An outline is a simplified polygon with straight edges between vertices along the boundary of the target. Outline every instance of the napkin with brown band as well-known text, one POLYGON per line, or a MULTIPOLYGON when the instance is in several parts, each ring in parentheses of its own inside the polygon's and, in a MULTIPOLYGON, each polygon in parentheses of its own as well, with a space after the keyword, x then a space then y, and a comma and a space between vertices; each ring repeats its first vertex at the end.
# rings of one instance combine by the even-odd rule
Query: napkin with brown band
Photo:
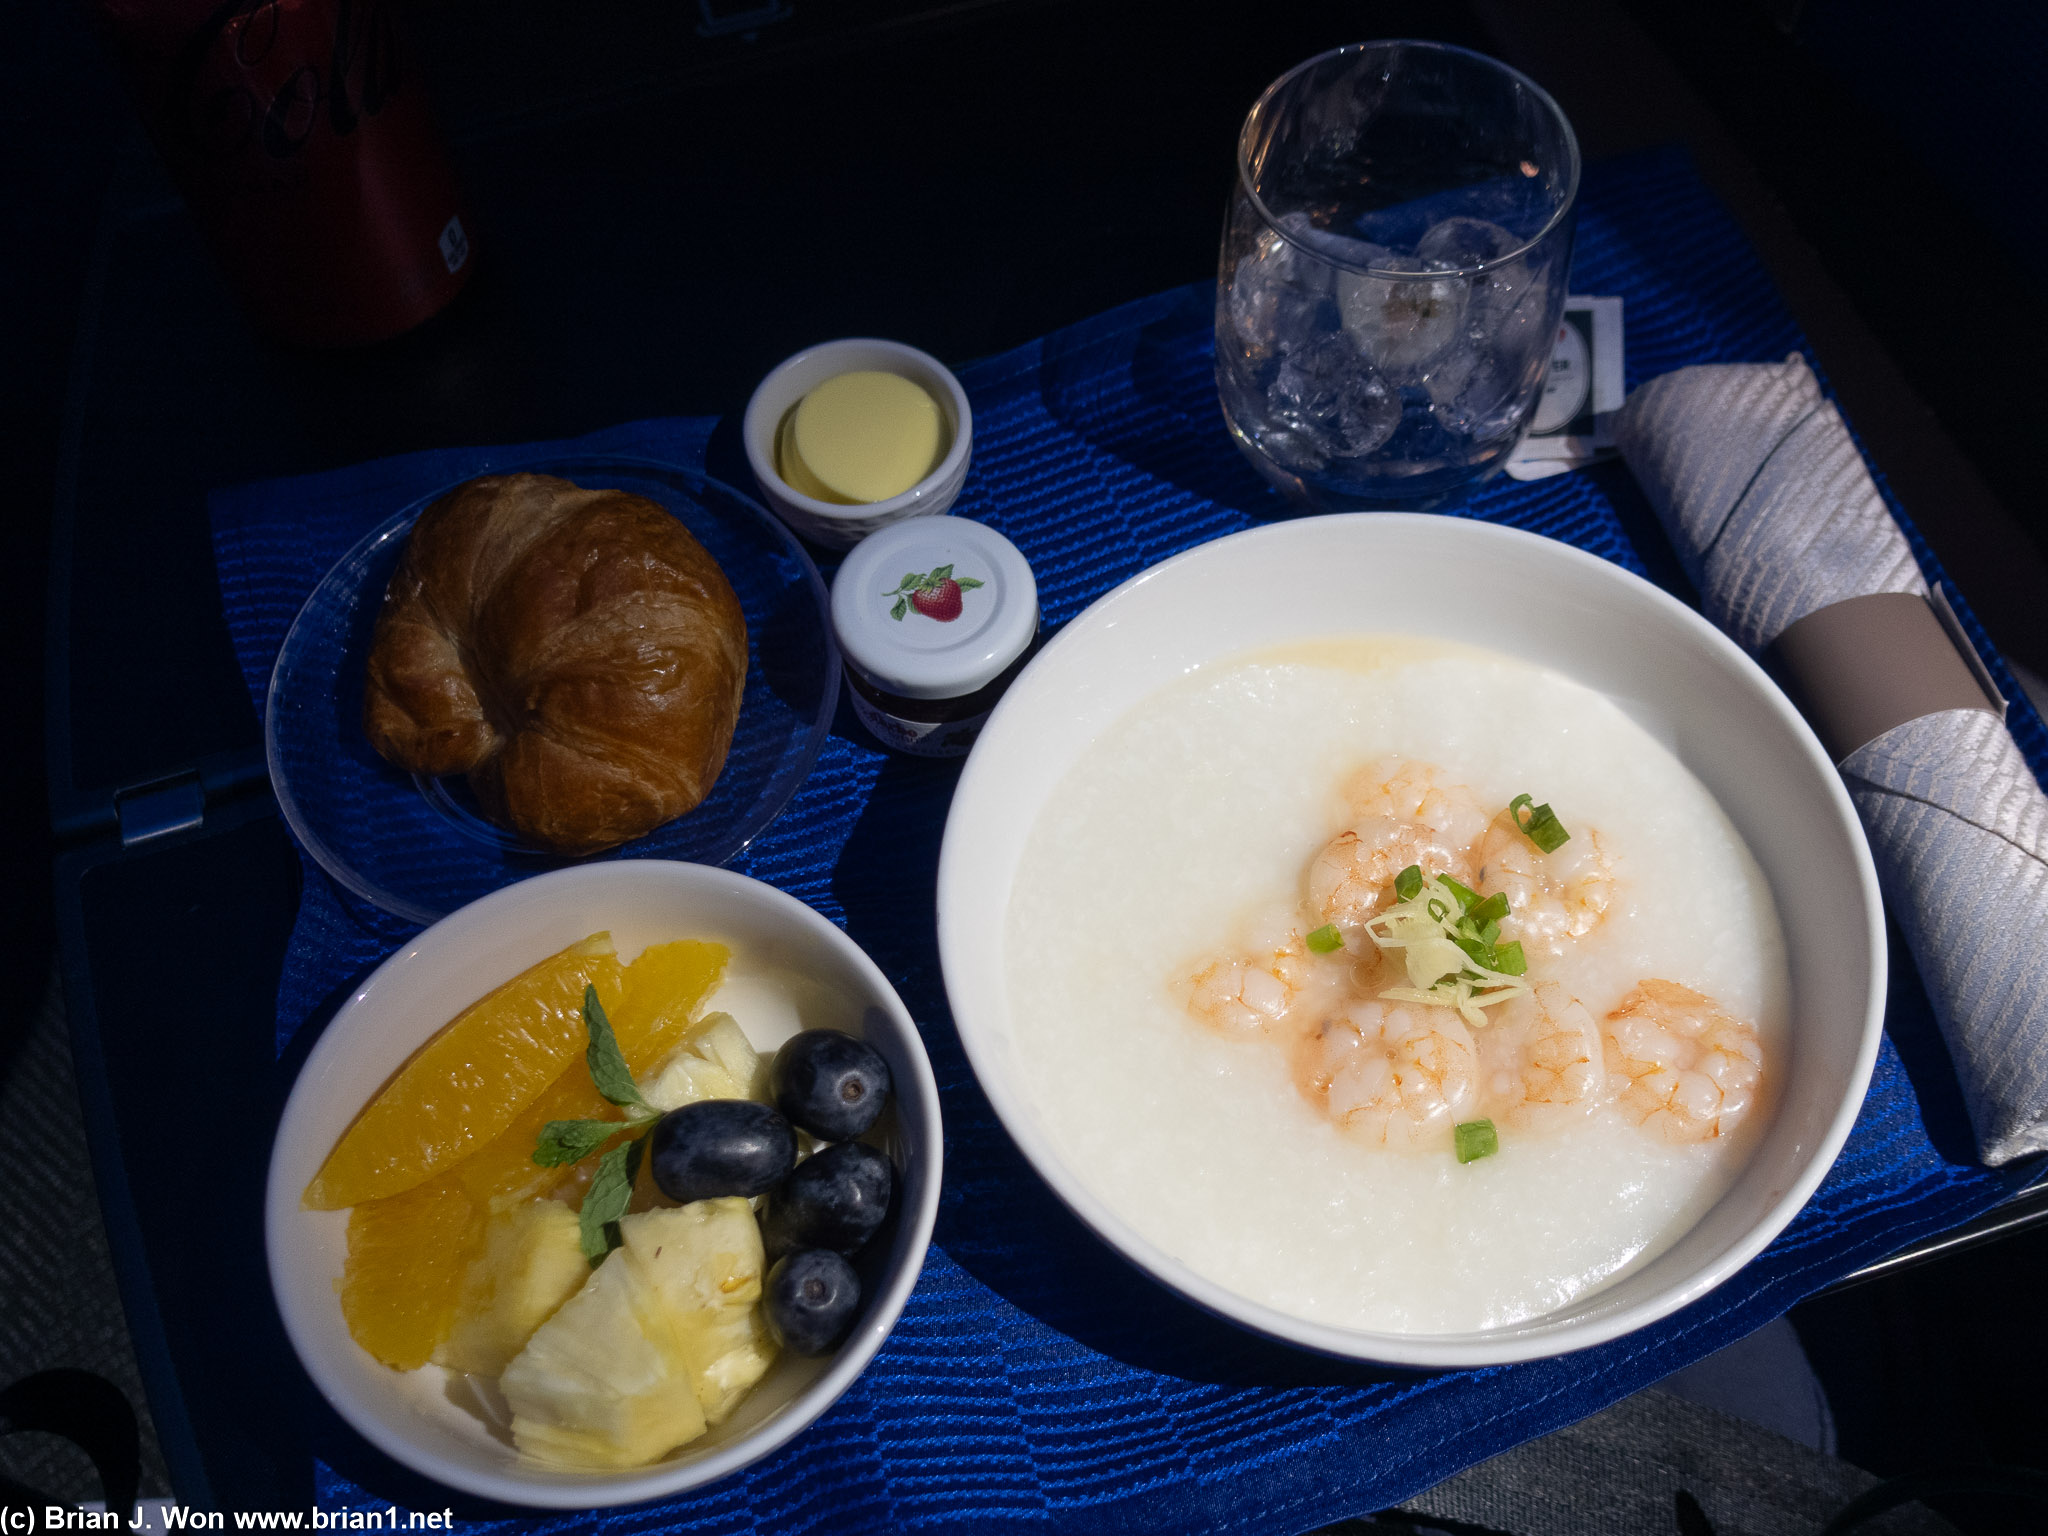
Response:
POLYGON ((1965 1095, 1982 1160, 1994 1166, 2048 1148, 2048 800, 2002 721, 2005 704, 1939 591, 1931 592, 1837 411, 1800 357, 1782 363, 1679 368, 1636 389, 1616 421, 1619 446, 1701 592, 1705 614, 1766 664, 1805 714, 1838 765, 1867 832, 1881 885, 1918 964, 1965 1095))

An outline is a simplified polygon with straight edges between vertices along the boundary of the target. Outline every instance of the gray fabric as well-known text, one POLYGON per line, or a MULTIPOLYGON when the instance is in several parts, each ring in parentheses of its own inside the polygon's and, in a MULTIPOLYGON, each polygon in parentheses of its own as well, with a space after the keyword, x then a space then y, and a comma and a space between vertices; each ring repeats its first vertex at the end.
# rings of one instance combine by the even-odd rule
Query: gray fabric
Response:
POLYGON ((1789 1318, 1781 1316, 1739 1340, 1664 1378, 1656 1389, 1757 1425, 1813 1450, 1832 1456, 1837 1450, 1836 1430, 1829 1402, 1789 1318))
MULTIPOLYGON (((1813 1536, 1844 1506, 1878 1482, 1873 1475, 1750 1423, 1660 1390, 1636 1393, 1606 1411, 1472 1467, 1405 1503, 1402 1510, 1424 1523, 1432 1517, 1524 1536, 1671 1536, 1676 1494, 1682 1489, 1696 1499, 1718 1536, 1813 1536)), ((1953 1526, 1922 1506, 1911 1504, 1859 1528, 1859 1536, 1953 1536, 1953 1526)))
MULTIPOLYGON (((0 1384, 54 1367, 76 1367, 102 1374, 123 1391, 136 1411, 141 1437, 141 1494, 146 1497, 171 1491, 119 1301, 105 1230, 92 1183, 62 1000, 53 972, 41 1006, 0 1082, 0 1209, 0 1384)), ((0 1438, 0 1471, 58 1498, 76 1501, 100 1497, 98 1479, 84 1453, 54 1435, 23 1433, 0 1438)))
POLYGON ((1844 760, 1843 774, 1870 836, 1886 895, 1933 994, 1985 1162, 1995 1165, 2048 1148, 2048 886, 2048 803, 2004 725, 1984 713, 1965 710, 1932 715, 1895 728, 1844 760))
MULTIPOLYGON (((1881 885, 1919 966, 1964 1091, 1982 1160, 1994 1166, 2048 1147, 2048 802, 2003 724, 1980 712, 1951 711, 1900 725, 1852 754, 1841 766, 1866 828, 1881 885)), ((1888 512, 1843 423, 1801 358, 1781 364, 1686 367, 1648 382, 1633 393, 1616 421, 1619 446, 1700 589, 1705 614, 1753 654, 1763 651, 1791 622, 1833 602, 1871 592, 1928 592, 1910 549, 1888 512)))
POLYGON ((1796 356, 1781 365, 1700 366, 1665 374, 1634 391, 1617 420, 1617 438, 1631 468, 1660 515, 1712 618, 1746 649, 1756 654, 1796 619, 1843 598, 1874 592, 1928 593, 1908 545, 1892 521, 1835 407, 1824 399, 1808 366, 1796 356))

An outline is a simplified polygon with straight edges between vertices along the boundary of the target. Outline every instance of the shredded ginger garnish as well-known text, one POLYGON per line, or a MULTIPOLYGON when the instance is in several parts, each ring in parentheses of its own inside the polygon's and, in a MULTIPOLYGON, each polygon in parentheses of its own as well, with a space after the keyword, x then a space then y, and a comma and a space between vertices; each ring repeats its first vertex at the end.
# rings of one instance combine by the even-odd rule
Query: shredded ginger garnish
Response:
POLYGON ((1365 922, 1364 929, 1381 951, 1400 951, 1411 985, 1382 991, 1381 999, 1455 1008, 1470 1026, 1483 1027, 1488 1021, 1482 1010, 1530 993, 1525 979, 1486 967, 1456 941, 1459 921, 1465 912, 1458 895, 1440 876, 1424 879, 1417 894, 1365 922))

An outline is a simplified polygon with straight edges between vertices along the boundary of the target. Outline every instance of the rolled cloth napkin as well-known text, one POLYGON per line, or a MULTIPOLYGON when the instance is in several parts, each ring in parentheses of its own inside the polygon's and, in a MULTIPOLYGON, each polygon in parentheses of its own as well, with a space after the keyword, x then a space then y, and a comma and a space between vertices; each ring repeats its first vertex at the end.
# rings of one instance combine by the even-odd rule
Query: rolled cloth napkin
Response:
POLYGON ((1927 673, 1981 667, 1926 637, 1945 637, 1917 563, 1840 418, 1802 358, 1781 364, 1695 366, 1659 376, 1632 393, 1616 421, 1619 446, 1701 592, 1705 614, 1753 654, 1782 666, 1804 640, 1808 657, 1804 676, 1787 682, 1835 756, 1868 835, 1880 883, 1920 969, 1964 1093, 1983 1162, 1996 1166, 2048 1146, 2048 799, 2002 722, 2002 701, 1983 687, 1928 685, 1927 673), (1826 707, 1860 690, 1865 708, 1823 724, 1826 707))

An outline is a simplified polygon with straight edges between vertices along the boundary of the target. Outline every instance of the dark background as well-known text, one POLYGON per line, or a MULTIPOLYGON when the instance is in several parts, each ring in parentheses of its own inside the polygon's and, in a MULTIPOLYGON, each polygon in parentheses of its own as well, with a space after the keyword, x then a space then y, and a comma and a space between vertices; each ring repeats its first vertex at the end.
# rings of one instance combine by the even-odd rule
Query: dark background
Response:
MULTIPOLYGON (((1938 5, 1897 0, 1468 0, 1427 9, 1367 3, 1221 8, 1034 0, 734 4, 711 0, 417 0, 406 9, 475 214, 479 267, 467 294, 416 335, 359 354, 297 354, 252 337, 207 262, 75 0, 8 0, 14 46, 0 53, 6 129, 4 410, 14 471, 0 549, 14 726, 0 741, 11 919, 1 931, 0 1083, 22 1062, 53 954, 51 856, 103 828, 115 786, 209 755, 230 786, 258 731, 217 623, 202 503, 206 486, 433 445, 567 435, 635 416, 734 412, 773 362, 827 333, 894 335, 955 362, 1002 349, 1123 300, 1211 274, 1238 122, 1267 80, 1314 51, 1371 36, 1438 36, 1508 58, 1559 96, 1590 159, 1679 138, 1756 242, 1875 459, 2011 659, 2048 674, 2048 514, 2040 490, 2048 270, 2039 96, 2048 85, 2048 14, 2028 0, 1938 5), (75 663, 55 697, 42 693, 53 514, 77 536, 74 576, 55 609, 75 663)), ((2048 1466, 2048 1322, 2040 1305, 2048 1242, 2035 1233, 1805 1305, 1794 1318, 1835 1404, 1843 1455, 1883 1475, 1979 1459, 2048 1466)))

